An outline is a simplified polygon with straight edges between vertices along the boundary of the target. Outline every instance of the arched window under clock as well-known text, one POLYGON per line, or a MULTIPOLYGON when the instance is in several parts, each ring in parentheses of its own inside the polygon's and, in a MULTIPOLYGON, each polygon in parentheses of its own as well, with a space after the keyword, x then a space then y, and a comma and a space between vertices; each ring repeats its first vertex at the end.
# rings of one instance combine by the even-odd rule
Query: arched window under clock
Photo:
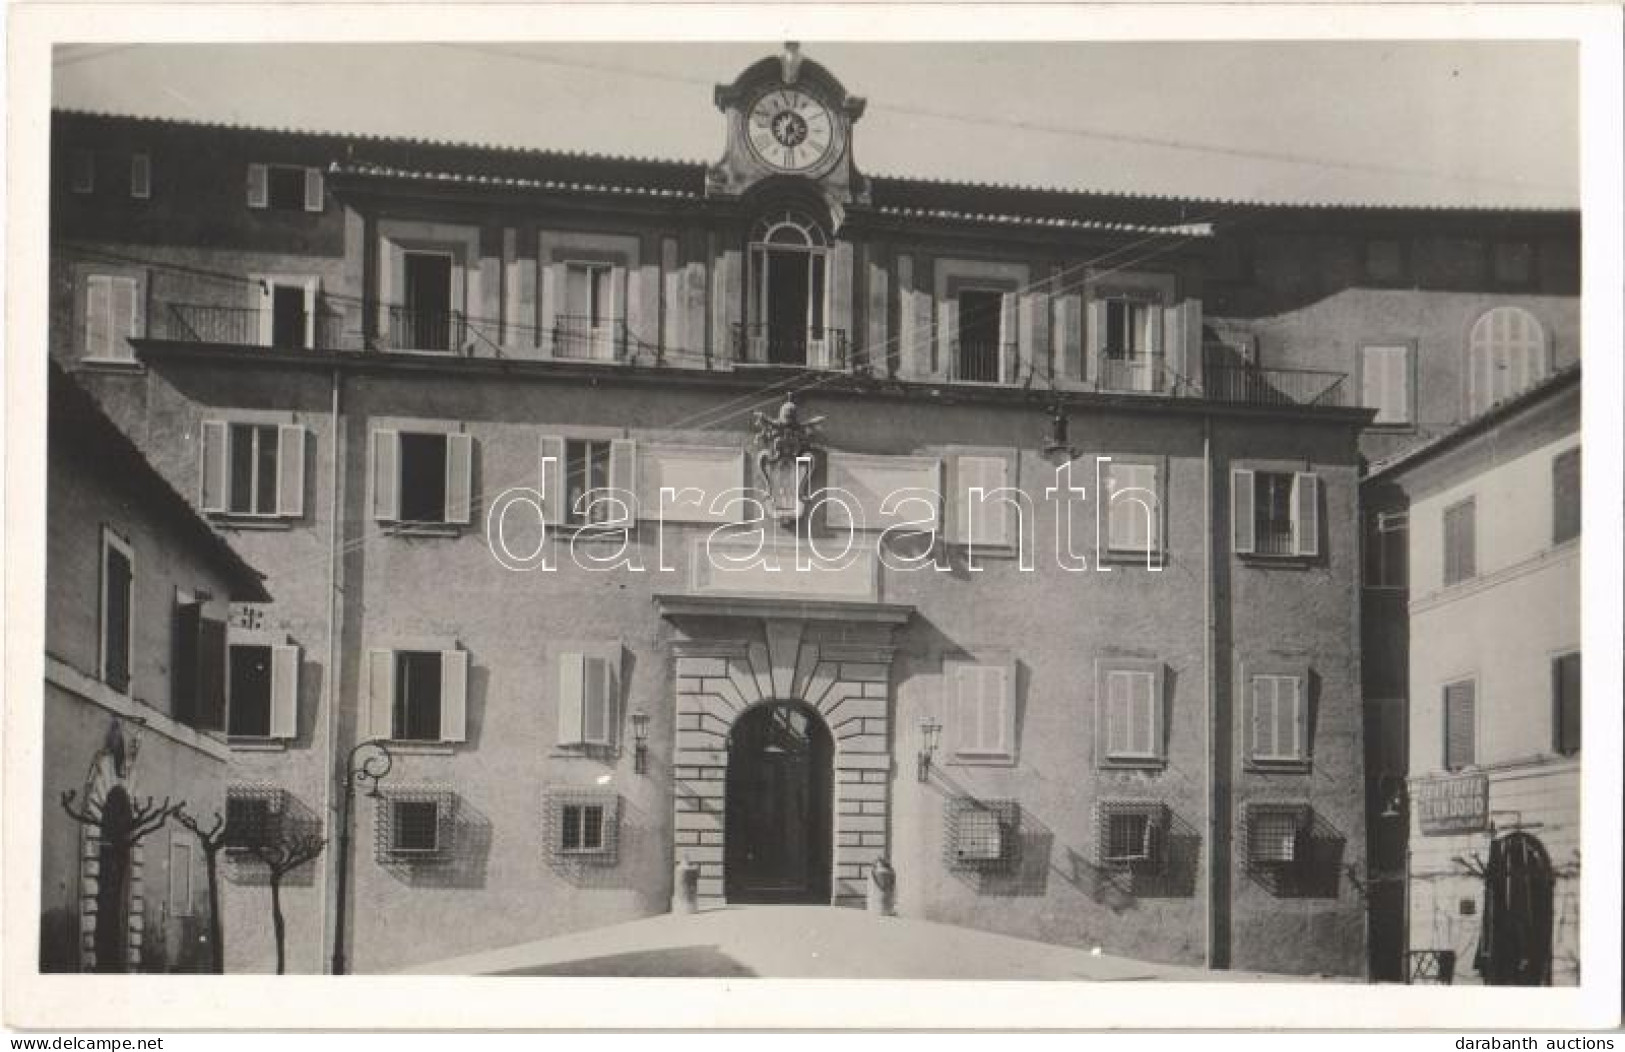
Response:
POLYGON ((1528 311, 1518 307, 1503 306, 1491 309, 1479 317, 1471 329, 1468 342, 1467 390, 1469 416, 1476 416, 1492 406, 1537 384, 1549 374, 1549 357, 1546 336, 1538 320, 1528 311))
POLYGON ((749 247, 749 277, 748 314, 741 335, 739 354, 747 362, 826 368, 837 368, 844 363, 844 335, 827 327, 829 283, 829 236, 813 218, 795 208, 781 208, 762 216, 753 229, 749 247))

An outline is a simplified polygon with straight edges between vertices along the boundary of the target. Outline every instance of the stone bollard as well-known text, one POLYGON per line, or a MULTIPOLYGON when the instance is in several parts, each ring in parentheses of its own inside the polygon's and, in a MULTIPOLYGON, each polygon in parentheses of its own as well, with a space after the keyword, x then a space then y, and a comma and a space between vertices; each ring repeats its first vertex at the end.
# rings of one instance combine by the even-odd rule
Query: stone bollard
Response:
POLYGON ((672 913, 693 914, 698 911, 698 882, 700 871, 698 865, 685 855, 675 866, 671 909, 672 913))
POLYGON ((867 908, 869 912, 884 916, 889 916, 894 914, 896 874, 885 857, 880 857, 870 866, 867 899, 867 908))

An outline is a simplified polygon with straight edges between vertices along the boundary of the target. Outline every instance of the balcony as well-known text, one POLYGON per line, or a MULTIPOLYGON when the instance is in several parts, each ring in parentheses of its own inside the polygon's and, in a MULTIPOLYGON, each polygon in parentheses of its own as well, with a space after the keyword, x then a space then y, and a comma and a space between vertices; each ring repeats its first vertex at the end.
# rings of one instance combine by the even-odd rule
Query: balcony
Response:
POLYGON ((1215 401, 1258 406, 1324 406, 1341 407, 1346 405, 1345 374, 1331 371, 1267 368, 1251 365, 1217 365, 1209 363, 1203 371, 1203 389, 1206 397, 1215 401))
POLYGON ((382 338, 383 349, 393 351, 426 351, 460 353, 469 343, 471 331, 466 315, 459 311, 419 311, 397 306, 388 306, 382 338))
POLYGON ((1179 393, 1184 380, 1166 365, 1165 357, 1160 354, 1127 354, 1108 351, 1097 358, 1096 387, 1102 391, 1156 394, 1179 393))
POLYGON ((168 303, 155 312, 155 338, 186 342, 265 348, 319 350, 336 349, 342 345, 344 316, 319 303, 314 317, 277 318, 272 310, 177 303, 168 303))
POLYGON ((735 363, 751 364, 787 365, 813 369, 846 370, 850 364, 845 330, 826 327, 790 328, 761 323, 737 324, 733 325, 735 363))
POLYGON ((587 316, 559 315, 555 317, 550 344, 552 357, 559 359, 620 362, 628 359, 630 339, 624 319, 596 319, 587 316))
POLYGON ((1018 382, 1019 360, 1017 344, 1012 342, 956 340, 952 344, 951 377, 956 382, 996 384, 1013 384, 1018 382))

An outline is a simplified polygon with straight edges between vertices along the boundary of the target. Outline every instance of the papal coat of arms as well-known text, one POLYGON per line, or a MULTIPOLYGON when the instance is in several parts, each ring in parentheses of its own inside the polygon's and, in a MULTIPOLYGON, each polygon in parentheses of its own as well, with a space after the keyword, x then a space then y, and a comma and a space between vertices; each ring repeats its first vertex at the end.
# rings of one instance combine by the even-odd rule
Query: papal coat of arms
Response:
POLYGON ((815 460, 821 452, 815 444, 818 428, 825 417, 816 417, 803 421, 794 399, 790 395, 773 416, 757 410, 753 415, 755 461, 773 516, 782 526, 792 527, 800 521, 810 497, 815 460))

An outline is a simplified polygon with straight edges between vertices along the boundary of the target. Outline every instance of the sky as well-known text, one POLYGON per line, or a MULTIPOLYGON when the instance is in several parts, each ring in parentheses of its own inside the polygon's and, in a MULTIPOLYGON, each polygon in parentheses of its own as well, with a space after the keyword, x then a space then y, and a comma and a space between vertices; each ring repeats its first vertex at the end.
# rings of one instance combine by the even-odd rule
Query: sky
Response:
MULTIPOLYGON (((868 174, 1257 201, 1564 207, 1579 206, 1579 55, 1572 43, 1499 41, 1439 42, 805 43, 802 53, 824 65, 869 107, 855 129, 855 161, 868 174)), ((712 103, 712 89, 781 44, 715 44, 68 44, 54 51, 52 96, 55 106, 108 112, 702 161, 721 155, 724 122, 712 103)))

